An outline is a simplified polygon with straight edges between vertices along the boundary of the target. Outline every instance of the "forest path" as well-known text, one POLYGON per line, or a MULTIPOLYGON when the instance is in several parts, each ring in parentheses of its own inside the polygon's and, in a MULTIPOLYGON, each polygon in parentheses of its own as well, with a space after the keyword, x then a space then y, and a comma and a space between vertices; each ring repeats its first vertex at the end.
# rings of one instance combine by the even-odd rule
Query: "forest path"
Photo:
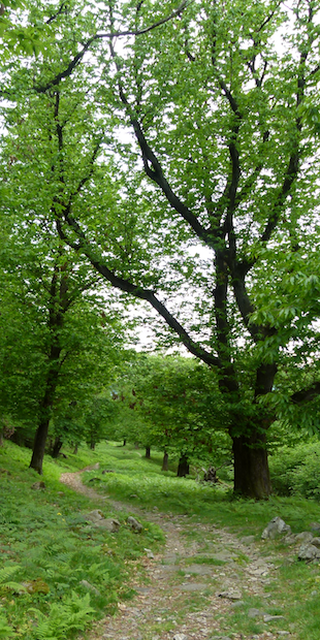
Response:
POLYGON ((246 538, 240 539, 226 529, 210 524, 192 521, 186 516, 167 514, 156 511, 148 512, 101 495, 81 482, 80 472, 62 474, 60 479, 62 483, 94 500, 110 504, 114 509, 128 512, 159 525, 165 534, 166 542, 163 552, 149 559, 148 554, 142 560, 143 572, 133 571, 131 586, 138 592, 135 598, 126 604, 120 603, 117 615, 106 618, 98 623, 89 635, 83 636, 83 640, 241 640, 247 639, 264 640, 274 640, 282 637, 291 640, 296 637, 286 630, 285 614, 273 620, 266 619, 278 604, 270 593, 266 592, 265 587, 276 578, 276 566, 280 557, 263 555, 262 545, 246 538), (237 616, 242 611, 248 620, 252 619, 251 634, 242 635, 230 621, 230 615, 237 616), (243 601, 244 596, 255 597, 255 608, 247 610, 243 601))

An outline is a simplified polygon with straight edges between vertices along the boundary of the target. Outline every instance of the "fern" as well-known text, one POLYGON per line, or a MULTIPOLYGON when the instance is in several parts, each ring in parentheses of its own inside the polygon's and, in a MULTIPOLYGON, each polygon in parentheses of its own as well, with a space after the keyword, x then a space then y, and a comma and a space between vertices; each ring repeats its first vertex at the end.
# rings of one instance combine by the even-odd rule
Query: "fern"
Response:
POLYGON ((90 595, 88 594, 82 598, 78 597, 73 591, 71 597, 63 603, 56 603, 52 604, 49 615, 47 616, 37 609, 31 609, 28 611, 33 611, 38 618, 37 631, 37 640, 64 640, 70 631, 79 631, 84 630, 88 622, 88 618, 89 614, 94 613, 94 609, 90 605, 90 595))
POLYGON ((4 639, 9 638, 16 637, 16 634, 11 626, 8 626, 8 624, 6 619, 1 613, 0 616, 0 639, 4 639))
POLYGON ((21 565, 11 565, 0 569, 0 591, 8 590, 17 592, 26 591, 26 589, 21 583, 17 582, 11 580, 11 578, 17 571, 21 569, 21 565))

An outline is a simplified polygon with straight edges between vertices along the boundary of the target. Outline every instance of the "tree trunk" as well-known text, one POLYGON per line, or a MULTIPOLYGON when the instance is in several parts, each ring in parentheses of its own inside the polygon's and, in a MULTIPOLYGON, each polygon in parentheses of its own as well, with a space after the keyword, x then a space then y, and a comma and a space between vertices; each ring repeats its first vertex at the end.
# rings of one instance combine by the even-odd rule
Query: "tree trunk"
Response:
POLYGON ((48 433, 50 419, 48 418, 41 421, 36 432, 35 437, 32 456, 31 461, 29 467, 37 471, 41 475, 46 442, 48 433))
POLYGON ((185 454, 182 454, 180 457, 178 465, 177 476, 180 477, 184 477, 189 474, 189 465, 188 460, 185 454))
POLYGON ((73 454, 76 455, 77 455, 78 451, 79 444, 77 442, 74 447, 73 454))
POLYGON ((161 471, 168 471, 168 453, 165 451, 164 453, 162 467, 161 471))
POLYGON ((59 454, 63 444, 63 442, 59 436, 58 435, 55 439, 55 440, 52 447, 51 454, 52 458, 57 458, 59 454))
POLYGON ((146 452, 145 457, 148 459, 152 458, 151 457, 151 448, 150 446, 146 446, 146 452))
POLYGON ((124 439, 123 442, 123 447, 127 446, 126 445, 126 439, 124 439))
POLYGON ((95 441, 91 441, 90 444, 90 448, 91 450, 95 450, 95 443, 96 445, 95 441))
POLYGON ((233 437, 234 471, 234 492, 243 496, 258 499, 267 499, 271 493, 271 486, 266 445, 266 433, 262 433, 255 430, 248 436, 233 437))

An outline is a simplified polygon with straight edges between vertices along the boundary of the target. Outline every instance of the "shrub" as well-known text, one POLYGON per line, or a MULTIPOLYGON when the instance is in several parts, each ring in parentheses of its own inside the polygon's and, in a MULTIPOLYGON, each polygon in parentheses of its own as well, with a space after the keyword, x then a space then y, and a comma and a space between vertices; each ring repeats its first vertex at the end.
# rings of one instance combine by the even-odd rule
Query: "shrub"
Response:
POLYGON ((278 451, 276 455, 270 456, 270 471, 273 490, 280 496, 299 495, 320 501, 320 444, 316 439, 309 443, 296 445, 294 448, 284 447, 278 451))

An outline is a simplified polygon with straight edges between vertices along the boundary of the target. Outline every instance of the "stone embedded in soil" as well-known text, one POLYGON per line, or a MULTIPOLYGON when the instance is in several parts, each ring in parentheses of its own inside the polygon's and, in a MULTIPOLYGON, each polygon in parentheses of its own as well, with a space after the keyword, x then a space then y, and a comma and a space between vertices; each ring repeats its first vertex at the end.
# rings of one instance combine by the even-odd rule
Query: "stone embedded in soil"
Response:
POLYGON ((271 615, 267 614, 263 616, 264 623, 265 621, 266 623, 282 619, 283 621, 284 617, 285 616, 279 615, 271 615))
POLYGON ((204 583, 191 583, 187 584, 185 583, 180 586, 181 590, 189 592, 196 591, 203 591, 207 589, 208 589, 209 585, 204 583))
POLYGON ((248 610, 248 617, 251 618, 256 618, 261 616, 264 615, 262 611, 261 613, 261 610, 254 608, 252 608, 248 610))
POLYGON ((240 600, 241 598, 241 593, 238 589, 234 588, 231 588, 227 590, 219 593, 218 594, 219 597, 224 598, 231 600, 240 600))
POLYGON ((207 575, 212 573, 212 569, 210 566, 204 565, 192 564, 194 565, 189 565, 187 568, 188 572, 195 574, 202 575, 207 575))

